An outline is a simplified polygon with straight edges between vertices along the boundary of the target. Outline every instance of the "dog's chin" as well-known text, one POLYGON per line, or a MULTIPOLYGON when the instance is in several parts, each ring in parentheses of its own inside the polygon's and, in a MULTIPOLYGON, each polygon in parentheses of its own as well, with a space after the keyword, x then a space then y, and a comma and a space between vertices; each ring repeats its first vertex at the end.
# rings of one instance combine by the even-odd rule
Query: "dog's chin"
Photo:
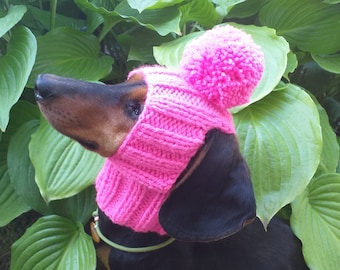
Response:
POLYGON ((77 139, 75 140, 85 148, 88 150, 96 152, 99 148, 99 144, 97 142, 89 140, 83 139, 77 139))
POLYGON ((109 145, 104 145, 100 143, 100 140, 93 140, 70 135, 66 134, 64 134, 77 142, 83 147, 87 150, 94 152, 105 158, 112 156, 116 151, 116 149, 113 149, 113 147, 109 145))
POLYGON ((63 134, 68 137, 77 142, 83 147, 87 150, 94 152, 104 157, 107 157, 111 155, 111 151, 109 151, 101 146, 99 142, 98 141, 80 137, 68 134, 67 134, 64 132, 63 134))
MULTIPOLYGON (((98 152, 100 149, 99 144, 97 141, 79 137, 69 133, 65 131, 67 128, 61 124, 52 117, 50 117, 48 113, 43 113, 43 114, 46 119, 53 127, 55 129, 62 134, 68 137, 77 142, 83 147, 88 150, 95 152, 98 152)), ((42 106, 39 106, 42 112, 43 111, 44 112, 42 106)))
POLYGON ((87 150, 94 152, 105 158, 113 155, 117 151, 118 147, 121 142, 118 143, 109 141, 108 140, 103 133, 97 133, 93 134, 90 131, 78 126, 64 118, 62 122, 59 118, 55 118, 53 114, 49 114, 48 110, 44 111, 43 107, 40 106, 44 116, 51 126, 56 130, 65 136, 79 143, 83 147, 87 150))

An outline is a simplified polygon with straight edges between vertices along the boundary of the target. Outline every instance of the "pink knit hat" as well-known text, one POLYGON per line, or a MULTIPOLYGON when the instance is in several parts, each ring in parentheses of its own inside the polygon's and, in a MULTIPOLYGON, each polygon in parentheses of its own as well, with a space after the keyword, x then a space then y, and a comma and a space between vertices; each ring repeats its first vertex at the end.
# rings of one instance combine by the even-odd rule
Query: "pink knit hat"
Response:
POLYGON ((261 77, 263 69, 263 56, 258 46, 254 44, 250 36, 240 30, 230 26, 222 26, 208 31, 188 45, 184 52, 180 67, 174 70, 159 66, 145 66, 132 71, 129 75, 141 74, 147 85, 148 91, 143 110, 137 122, 116 153, 107 159, 96 180, 97 198, 98 206, 114 223, 129 227, 138 232, 156 232, 162 235, 166 233, 158 222, 158 214, 161 206, 169 195, 176 180, 203 143, 207 132, 212 129, 219 129, 225 133, 234 134, 235 130, 231 115, 226 109, 246 103, 261 77))

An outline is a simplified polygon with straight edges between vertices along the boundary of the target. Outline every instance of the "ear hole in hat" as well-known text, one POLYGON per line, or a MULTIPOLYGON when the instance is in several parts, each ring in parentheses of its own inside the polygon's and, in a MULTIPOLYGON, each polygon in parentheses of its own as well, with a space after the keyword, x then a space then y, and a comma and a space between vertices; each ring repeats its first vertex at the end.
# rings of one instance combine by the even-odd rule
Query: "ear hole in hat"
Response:
POLYGON ((206 143, 211 141, 211 146, 201 163, 183 183, 171 193, 169 197, 162 206, 159 215, 159 221, 166 232, 173 237, 181 241, 204 242, 214 241, 222 239, 237 232, 254 219, 256 215, 256 205, 248 167, 240 153, 237 139, 234 134, 226 134, 216 129, 209 132, 206 137, 206 143))

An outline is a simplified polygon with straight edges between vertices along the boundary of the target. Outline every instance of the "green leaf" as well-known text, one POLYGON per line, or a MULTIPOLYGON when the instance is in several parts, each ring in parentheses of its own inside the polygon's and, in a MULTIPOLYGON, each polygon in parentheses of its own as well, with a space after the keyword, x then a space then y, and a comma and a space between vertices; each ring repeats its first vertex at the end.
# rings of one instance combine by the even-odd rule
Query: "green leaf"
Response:
MULTIPOLYGON (((73 18, 58 14, 56 14, 55 19, 55 23, 56 27, 63 27, 68 26, 79 30, 83 28, 86 24, 85 20, 82 20, 73 18)), ((33 6, 28 6, 28 8, 33 16, 34 16, 35 20, 43 26, 43 27, 49 31, 51 30, 50 27, 51 26, 50 19, 51 14, 50 11, 46 11, 35 7, 33 6)))
POLYGON ((337 142, 336 135, 330 125, 328 116, 326 112, 322 106, 318 102, 314 97, 312 97, 317 106, 319 112, 323 141, 322 146, 322 150, 320 162, 316 175, 328 173, 335 173, 338 165, 339 157, 339 146, 337 142))
POLYGON ((136 0, 127 0, 128 3, 131 8, 136 9, 141 13, 143 10, 150 9, 150 10, 155 9, 159 9, 167 7, 176 5, 177 4, 183 3, 185 0, 142 0, 144 1, 136 0))
POLYGON ((193 0, 188 3, 188 4, 180 6, 180 10, 182 14, 181 20, 181 24, 183 24, 192 21, 201 25, 205 27, 212 27, 216 24, 217 24, 220 19, 220 16, 216 10, 215 7, 210 0, 193 0))
POLYGON ((69 198, 61 200, 56 200, 49 203, 49 209, 50 213, 65 217, 75 222, 80 222, 84 224, 88 221, 92 214, 97 208, 95 197, 96 197, 96 193, 93 185, 84 190, 77 194, 69 198))
POLYGON ((96 12, 89 10, 85 9, 84 11, 86 15, 87 19, 86 26, 86 32, 89 33, 93 33, 98 27, 100 25, 105 21, 102 15, 96 12))
POLYGON ((234 6, 236 6, 241 3, 247 1, 245 0, 212 0, 212 4, 213 2, 216 6, 216 10, 218 14, 222 17, 225 17, 234 6))
MULTIPOLYGON (((13 106, 9 125, 5 133, 1 135, 0 148, 0 221, 0 226, 4 226, 16 217, 30 209, 30 205, 26 203, 19 193, 17 187, 12 183, 9 172, 9 167, 7 167, 8 159, 7 157, 10 151, 9 146, 10 141, 19 128, 22 124, 35 118, 40 114, 36 106, 25 102, 20 101, 13 106)), ((19 167, 23 164, 14 164, 15 170, 19 171, 23 168, 19 167)))
POLYGON ((76 4, 84 11, 88 18, 87 26, 90 32, 95 29, 97 23, 104 23, 98 38, 101 42, 107 33, 118 23, 123 20, 115 10, 116 4, 116 0, 74 0, 76 4))
POLYGON ((335 4, 340 3, 340 1, 338 0, 324 0, 321 2, 329 4, 335 4))
POLYGON ((340 33, 339 29, 340 25, 340 5, 330 5, 322 3, 320 0, 271 0, 268 4, 264 6, 259 15, 259 19, 262 24, 276 29, 278 35, 284 36, 293 47, 297 46, 300 50, 312 52, 315 54, 329 54, 337 52, 340 48, 340 33))
POLYGON ((312 180, 308 187, 292 204, 292 208, 291 225, 294 232, 300 239, 303 245, 303 251, 304 257, 310 269, 317 269, 338 270, 340 263, 339 249, 340 245, 340 225, 339 221, 340 217, 340 174, 324 174, 312 180))
POLYGON ((155 31, 159 34, 163 36, 172 33, 180 34, 179 24, 181 15, 177 7, 174 6, 155 10, 145 10, 140 14, 137 9, 131 8, 127 2, 127 0, 124 0, 116 6, 109 1, 99 1, 79 0, 75 0, 77 5, 88 10, 97 12, 100 14, 108 21, 111 19, 111 26, 123 19, 127 21, 134 21, 140 25, 148 28, 155 31))
POLYGON ((64 269, 95 270, 96 265, 96 259, 95 250, 91 238, 85 233, 82 224, 76 224, 65 218, 57 216, 47 216, 41 218, 29 228, 21 238, 13 244, 12 248, 11 265, 12 270, 17 270, 64 269))
POLYGON ((296 56, 297 55, 292 52, 289 52, 288 55, 287 64, 286 69, 283 76, 284 76, 285 79, 289 80, 289 74, 294 72, 296 69, 298 65, 298 61, 296 56))
MULTIPOLYGON (((248 0, 235 5, 227 15, 227 18, 244 18, 252 16, 259 12, 263 5, 267 3, 270 0, 248 0)), ((225 1, 221 0, 219 1, 223 2, 225 1)))
POLYGON ((24 100, 19 100, 13 107, 11 110, 10 117, 10 121, 7 129, 5 134, 9 134, 11 136, 15 133, 16 133, 19 127, 27 122, 31 121, 32 120, 39 120, 41 116, 40 110, 39 109, 37 105, 24 100))
POLYGON ((131 43, 129 52, 128 57, 128 61, 134 61, 132 60, 139 61, 144 63, 148 63, 155 64, 155 59, 153 55, 153 46, 158 45, 162 43, 170 40, 172 38, 169 36, 164 37, 159 35, 154 31, 150 30, 146 28, 142 28, 132 35, 128 37, 131 38, 131 43))
POLYGON ((44 73, 52 73, 61 76, 91 81, 96 81, 104 77, 110 73, 113 62, 113 58, 100 54, 100 46, 99 42, 95 36, 66 27, 57 28, 44 36, 38 36, 38 52, 36 62, 32 71, 28 85, 33 88, 37 75, 44 73))
MULTIPOLYGON (((276 35, 274 30, 264 27, 249 26, 232 23, 232 25, 243 30, 252 36, 254 40, 261 48, 265 56, 265 67, 263 76, 259 84, 252 94, 250 104, 262 98, 271 92, 280 81, 286 69, 287 61, 287 55, 289 52, 289 45, 283 38, 276 35)), ((154 56, 157 62, 170 68, 178 68, 185 46, 204 32, 196 32, 170 42, 154 47, 154 56)), ((239 107, 233 110, 235 112, 246 106, 239 107)))
POLYGON ((78 143, 59 133, 49 125, 45 119, 42 119, 39 129, 32 135, 32 139, 29 146, 30 156, 36 172, 36 181, 40 191, 45 201, 48 202, 52 200, 56 200, 72 196, 76 194, 93 183, 96 176, 103 164, 103 158, 98 155, 83 148, 78 143))
POLYGON ((271 92, 271 94, 234 115, 234 121, 240 141, 240 148, 250 168, 257 204, 257 215, 266 226, 272 217, 284 206, 292 201, 305 189, 316 170, 319 163, 322 145, 322 138, 318 112, 314 103, 307 93, 295 85, 289 85, 284 90, 271 92))
POLYGON ((6 225, 15 218, 23 213, 31 209, 21 198, 15 191, 15 190, 11 183, 6 165, 0 165, 0 191, 1 189, 0 196, 0 227, 6 225))
POLYGON ((31 139, 31 135, 38 129, 39 125, 39 120, 31 120, 20 127, 17 131, 11 138, 8 150, 8 156, 7 154, 8 164, 8 169, 11 180, 11 182, 15 188, 18 195, 24 200, 26 204, 30 205, 33 209, 41 213, 47 213, 48 208, 46 204, 42 198, 38 188, 35 182, 35 172, 29 156, 28 146, 31 139))
MULTIPOLYGON (((7 171, 6 165, 8 162, 8 171, 10 178, 6 176, 6 181, 2 182, 5 187, 6 192, 0 194, 0 202, 1 200, 1 195, 6 196, 13 190, 13 196, 17 195, 19 199, 26 203, 25 205, 30 207, 42 214, 56 214, 67 217, 75 221, 83 222, 87 221, 95 206, 94 194, 93 187, 87 189, 70 198, 51 202, 48 206, 41 195, 35 180, 35 172, 29 156, 29 144, 31 139, 31 135, 38 128, 41 115, 37 106, 27 102, 19 101, 11 111, 11 116, 9 125, 0 142, 0 166, 5 166, 7 171)), ((13 198, 6 202, 2 203, 4 211, 8 216, 4 215, 4 221, 8 217, 12 219, 11 215, 16 215, 16 211, 12 204, 14 199, 13 198), (14 209, 12 212, 7 209, 14 209)), ((38 166, 45 166, 44 162, 38 166)))
POLYGON ((204 32, 195 32, 169 42, 164 43, 159 46, 156 46, 153 48, 154 56, 158 64, 166 66, 169 68, 174 68, 172 69, 178 68, 184 50, 187 45, 188 44, 194 39, 200 36, 204 32))
POLYGON ((141 25, 146 27, 157 32, 159 35, 164 36, 171 33, 180 34, 179 24, 181 15, 178 8, 174 6, 156 10, 146 10, 140 13, 136 10, 131 8, 126 1, 122 1, 116 8, 115 11, 120 17, 125 19, 134 21, 141 25))
MULTIPOLYGON (((39 126, 39 120, 31 120, 20 127, 11 139, 8 151, 8 169, 12 183, 17 193, 23 201, 33 209, 44 215, 50 214, 54 214, 66 217, 76 222, 86 222, 96 208, 95 197, 95 192, 92 186, 77 194, 67 199, 52 201, 48 206, 41 196, 38 186, 35 181, 35 172, 29 157, 29 153, 28 149, 32 134, 36 131, 39 126)), ((40 166, 46 166, 43 162, 40 166)))
POLYGON ((338 53, 339 54, 326 55, 322 55, 312 54, 312 59, 313 57, 314 61, 318 63, 319 66, 328 71, 333 73, 340 74, 340 54, 338 53))
MULTIPOLYGON (((340 173, 340 159, 339 157, 338 164, 336 171, 339 175, 340 173)), ((337 136, 337 141, 340 148, 340 136, 337 136)))
POLYGON ((10 121, 5 133, 2 136, 0 143, 0 164, 7 164, 7 158, 8 146, 10 141, 12 137, 17 131, 20 127, 22 125, 27 122, 35 119, 39 119, 41 114, 37 106, 27 102, 19 100, 13 107, 10 114, 10 121))
POLYGON ((82 9, 84 9, 96 12, 105 16, 117 16, 117 15, 114 11, 116 5, 116 1, 114 0, 75 0, 76 5, 77 5, 82 9))
POLYGON ((23 16, 26 12, 26 6, 22 5, 17 5, 15 6, 11 6, 8 11, 8 12, 5 17, 0 18, 0 26, 1 24, 0 33, 0 37, 1 37, 14 26, 21 20, 23 16))
POLYGON ((0 128, 3 132, 6 128, 9 120, 9 112, 11 108, 18 100, 25 86, 30 73, 33 66, 36 54, 36 41, 34 36, 30 31, 30 30, 24 27, 19 27, 14 30, 8 45, 6 55, 0 58, 0 97, 1 95, 0 104, 0 128))

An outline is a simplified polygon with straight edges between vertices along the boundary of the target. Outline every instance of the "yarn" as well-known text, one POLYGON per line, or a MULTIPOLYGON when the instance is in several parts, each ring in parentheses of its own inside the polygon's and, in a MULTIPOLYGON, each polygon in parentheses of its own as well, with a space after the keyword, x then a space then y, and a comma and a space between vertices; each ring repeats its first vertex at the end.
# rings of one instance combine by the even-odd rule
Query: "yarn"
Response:
POLYGON ((194 89, 198 90, 212 102, 223 109, 228 109, 248 102, 252 92, 262 76, 263 68, 263 55, 257 45, 252 41, 251 36, 231 26, 227 25, 223 27, 217 27, 207 32, 203 35, 189 44, 183 54, 180 73, 184 80, 188 81, 194 89))

